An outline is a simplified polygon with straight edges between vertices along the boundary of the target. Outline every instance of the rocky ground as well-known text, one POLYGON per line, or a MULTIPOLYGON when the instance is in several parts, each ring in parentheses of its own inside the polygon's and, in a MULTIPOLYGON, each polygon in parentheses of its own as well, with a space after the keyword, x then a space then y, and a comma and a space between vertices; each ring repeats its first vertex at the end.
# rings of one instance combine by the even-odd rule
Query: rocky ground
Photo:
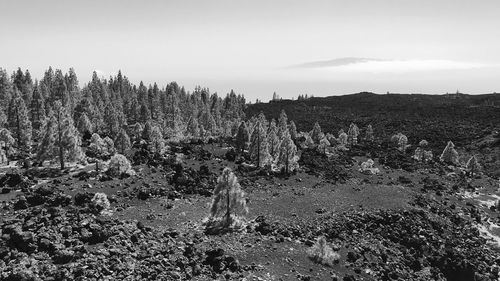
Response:
POLYGON ((221 142, 209 144, 173 144, 167 157, 156 157, 140 151, 133 156, 135 176, 114 179, 94 170, 94 166, 76 167, 63 173, 48 169, 34 168, 27 171, 14 168, 4 169, 0 182, 1 189, 0 246, 0 280, 300 280, 499 280, 500 258, 500 212, 494 204, 500 195, 500 181, 485 174, 473 179, 463 177, 459 168, 449 167, 435 162, 424 164, 416 162, 409 155, 378 145, 365 145, 328 157, 311 150, 302 150, 301 171, 293 175, 285 176, 249 169, 233 156, 230 143, 221 142), (203 223, 209 213, 210 197, 218 175, 227 165, 234 170, 248 198, 247 227, 241 232, 213 235, 205 235, 203 223), (332 266, 319 265, 308 259, 306 252, 320 234, 324 236, 342 258, 332 266), (111 211, 103 214, 90 201, 96 191, 106 193, 111 203, 111 211), (376 176, 359 172, 360 163, 371 157, 380 171, 376 176))

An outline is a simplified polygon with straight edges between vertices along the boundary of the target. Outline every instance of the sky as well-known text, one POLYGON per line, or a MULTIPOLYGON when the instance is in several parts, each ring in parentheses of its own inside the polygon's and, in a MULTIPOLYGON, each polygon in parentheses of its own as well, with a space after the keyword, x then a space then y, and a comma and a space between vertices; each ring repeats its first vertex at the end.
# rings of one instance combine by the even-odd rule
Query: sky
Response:
POLYGON ((419 0, 415 1, 405 0, 247 0, 181 0, 177 1, 91 0, 84 1, 60 0, 29 1, 25 0, 0 0, 0 66, 11 73, 19 67, 29 70, 36 79, 50 66, 67 71, 71 66, 75 69, 81 84, 89 81, 93 71, 106 78, 120 70, 133 82, 158 83, 161 87, 174 80, 191 91, 197 85, 210 88, 211 92, 226 93, 233 89, 251 101, 257 99, 268 100, 274 91, 283 98, 291 98, 303 94, 322 96, 354 93, 359 91, 439 94, 458 91, 471 94, 500 92, 500 3, 496 0, 419 0))

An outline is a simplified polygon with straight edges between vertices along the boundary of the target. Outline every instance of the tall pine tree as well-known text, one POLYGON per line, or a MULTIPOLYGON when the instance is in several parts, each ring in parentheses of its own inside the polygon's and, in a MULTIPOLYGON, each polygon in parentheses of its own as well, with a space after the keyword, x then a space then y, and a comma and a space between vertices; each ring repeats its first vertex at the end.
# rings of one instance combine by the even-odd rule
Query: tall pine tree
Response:
POLYGON ((65 107, 64 108, 59 100, 54 103, 54 110, 49 115, 49 119, 44 130, 44 135, 38 149, 37 158, 41 161, 58 157, 61 170, 65 168, 65 161, 73 161, 81 159, 83 155, 80 145, 80 139, 77 131, 73 124, 73 120, 65 107))
POLYGON ((9 105, 8 116, 8 120, 9 128, 13 135, 16 140, 16 144, 17 148, 24 151, 29 152, 31 144, 31 140, 32 130, 31 124, 27 109, 23 99, 20 96, 19 92, 16 88, 13 96, 9 105))
POLYGON ((258 167, 263 167, 269 163, 270 157, 265 129, 259 119, 255 125, 251 137, 250 146, 249 150, 251 159, 253 160, 258 167))

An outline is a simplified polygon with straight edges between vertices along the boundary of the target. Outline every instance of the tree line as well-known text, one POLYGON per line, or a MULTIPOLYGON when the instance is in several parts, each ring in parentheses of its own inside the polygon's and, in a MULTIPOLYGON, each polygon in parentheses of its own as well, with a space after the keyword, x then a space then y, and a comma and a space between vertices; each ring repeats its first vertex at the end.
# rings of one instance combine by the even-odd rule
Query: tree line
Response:
POLYGON ((78 159, 81 155, 81 139, 90 139, 93 133, 123 144, 125 138, 136 137, 148 128, 147 136, 161 134, 161 138, 219 136, 231 136, 237 131, 240 121, 244 119, 245 97, 232 91, 221 98, 217 93, 210 93, 209 89, 198 86, 191 92, 180 86, 176 82, 172 82, 161 88, 155 83, 146 86, 142 81, 137 86, 119 71, 108 79, 100 78, 95 71, 90 81, 81 87, 73 67, 66 73, 59 69, 54 70, 49 66, 40 80, 33 79, 28 69, 24 71, 19 68, 9 76, 5 69, 0 68, 0 140, 1 144, 0 159, 8 160, 14 157, 34 157, 40 164, 45 160, 58 158, 63 169, 64 161, 78 159))

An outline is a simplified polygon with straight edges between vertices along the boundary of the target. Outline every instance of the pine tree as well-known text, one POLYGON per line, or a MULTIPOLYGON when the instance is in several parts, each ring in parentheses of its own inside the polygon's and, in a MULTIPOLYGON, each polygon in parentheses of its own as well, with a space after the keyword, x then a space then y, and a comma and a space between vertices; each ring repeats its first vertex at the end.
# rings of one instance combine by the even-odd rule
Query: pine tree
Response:
POLYGON ((124 155, 125 154, 131 149, 131 144, 130 139, 128 135, 124 129, 122 128, 118 134, 116 138, 114 143, 116 148, 119 153, 124 155))
POLYGON ((251 138, 249 150, 251 159, 256 163, 257 167, 262 167, 269 163, 270 157, 268 149, 268 145, 266 135, 264 128, 259 119, 255 125, 252 133, 251 138))
POLYGON ((313 140, 309 134, 307 133, 305 133, 304 138, 305 136, 305 140, 302 145, 304 149, 305 148, 312 148, 316 145, 315 144, 313 140))
POLYGON ((458 152, 453 148, 455 147, 451 140, 447 144, 440 157, 440 161, 448 164, 452 164, 454 165, 459 164, 459 159, 458 152))
POLYGON ((142 131, 142 139, 149 141, 150 140, 150 136, 154 125, 153 125, 152 121, 147 121, 149 122, 146 122, 142 131))
POLYGON ((338 141, 340 145, 345 147, 346 145, 347 147, 348 141, 348 135, 344 132, 343 131, 339 134, 338 141))
POLYGON ((200 125, 204 125, 202 126, 208 131, 210 135, 215 135, 217 132, 217 126, 216 122, 214 118, 208 109, 205 109, 201 115, 199 121, 200 125))
POLYGON ((267 141, 269 149, 269 153, 270 153, 272 159, 274 159, 278 157, 279 151, 280 139, 278 136, 277 131, 278 129, 274 123, 272 121, 272 123, 269 127, 267 135, 267 141))
POLYGON ((86 113, 82 113, 77 121, 77 128, 79 133, 83 136, 90 134, 92 134, 93 130, 92 129, 92 124, 86 113))
POLYGON ((31 123, 29 119, 28 111, 25 105, 24 101, 20 96, 18 91, 16 89, 14 96, 13 96, 9 105, 8 116, 8 122, 10 131, 12 132, 16 140, 16 146, 20 149, 29 152, 31 144, 31 140, 32 130, 31 123))
POLYGON ((277 135, 279 139, 282 139, 284 134, 285 134, 285 131, 288 131, 288 126, 287 128, 288 120, 287 116, 284 110, 281 110, 279 120, 278 118, 277 135))
POLYGON ((246 204, 245 194, 242 190, 235 175, 233 173, 230 168, 225 168, 217 181, 217 184, 214 190, 214 196, 210 210, 210 218, 208 226, 210 228, 214 228, 218 230, 221 230, 236 226, 239 221, 239 216, 248 214, 248 210, 246 204))
POLYGON ((285 132, 280 144, 277 165, 283 167, 286 174, 287 174, 295 170, 299 167, 298 163, 297 148, 288 132, 285 132))
POLYGON ((104 154, 105 149, 105 145, 104 142, 98 133, 93 133, 90 139, 90 142, 88 147, 87 152, 89 152, 96 156, 98 156, 104 154))
POLYGON ((348 136, 348 144, 351 146, 357 145, 359 133, 359 129, 356 124, 352 123, 351 123, 347 134, 348 136))
POLYGON ((366 132, 366 137, 365 135, 366 141, 371 142, 375 141, 374 140, 374 134, 373 129, 371 124, 370 123, 367 127, 366 132))
POLYGON ((12 85, 12 84, 8 75, 5 69, 0 68, 0 110, 3 110, 7 109, 11 99, 12 85))
POLYGON ((55 72, 55 75, 51 90, 52 95, 50 98, 51 104, 54 104, 55 101, 61 101, 62 106, 66 108, 66 109, 71 108, 69 99, 69 94, 65 78, 61 70, 57 69, 55 72))
POLYGON ((149 150, 154 153, 158 154, 162 154, 165 147, 165 145, 162 133, 158 126, 153 126, 149 137, 149 150))
POLYGON ((141 123, 138 122, 133 125, 132 126, 132 130, 131 130, 134 141, 139 141, 141 139, 143 130, 144 130, 143 125, 142 127, 141 123))
POLYGON ((319 141, 318 150, 319 152, 326 155, 326 151, 328 147, 330 147, 331 144, 330 143, 326 137, 324 137, 319 141))
POLYGON ((142 123, 147 123, 151 118, 150 111, 148 107, 146 102, 144 101, 143 101, 140 106, 139 114, 140 116, 139 118, 142 123))
POLYGON ((10 155, 15 152, 14 148, 15 140, 12 136, 10 131, 6 128, 2 128, 1 130, 0 128, 0 136, 1 148, 3 152, 5 155, 7 166, 9 163, 10 155))
POLYGON ((199 137, 200 133, 199 130, 199 126, 197 118, 196 119, 193 115, 189 120, 187 124, 187 135, 188 135, 193 138, 195 138, 199 137))
POLYGON ((481 168, 481 167, 475 155, 468 160, 468 161, 466 165, 466 169, 468 173, 469 173, 471 178, 474 178, 475 175, 477 175, 481 168))
POLYGON ((0 128, 2 128, 6 127, 7 121, 7 116, 4 109, 0 107, 0 128))
POLYGON ((247 145, 250 140, 250 136, 245 122, 243 121, 242 121, 239 126, 238 131, 236 135, 236 150, 240 153, 241 153, 246 149, 247 145))
POLYGON ((315 122, 313 129, 310 134, 311 137, 315 144, 318 144, 321 139, 323 138, 324 134, 323 134, 320 126, 318 122, 315 122))
POLYGON ((422 161, 426 162, 432 160, 433 156, 432 151, 424 149, 428 146, 428 142, 425 140, 423 140, 419 142, 419 147, 417 147, 413 156, 411 157, 414 159, 418 161, 422 161))
POLYGON ((59 100, 54 103, 54 110, 50 113, 49 120, 45 126, 43 138, 38 148, 37 158, 42 161, 44 160, 53 158, 57 156, 59 159, 61 169, 65 169, 65 160, 73 161, 81 159, 82 155, 80 144, 80 138, 76 129, 73 124, 73 120, 70 116, 65 107, 64 108, 59 100))
POLYGON ((118 133, 120 128, 120 124, 117 111, 116 111, 114 106, 113 106, 110 101, 106 106, 104 112, 104 122, 106 126, 106 131, 109 136, 114 137, 115 137, 117 133, 118 133))
POLYGON ((38 82, 35 82, 35 84, 31 102, 30 107, 30 120, 32 124, 32 136, 33 140, 38 140, 41 134, 41 130, 44 124, 46 117, 45 111, 44 100, 42 95, 39 89, 38 82))
POLYGON ((297 129, 295 124, 294 121, 291 121, 290 124, 290 130, 289 128, 290 137, 291 137, 293 141, 295 141, 297 136, 297 129))

